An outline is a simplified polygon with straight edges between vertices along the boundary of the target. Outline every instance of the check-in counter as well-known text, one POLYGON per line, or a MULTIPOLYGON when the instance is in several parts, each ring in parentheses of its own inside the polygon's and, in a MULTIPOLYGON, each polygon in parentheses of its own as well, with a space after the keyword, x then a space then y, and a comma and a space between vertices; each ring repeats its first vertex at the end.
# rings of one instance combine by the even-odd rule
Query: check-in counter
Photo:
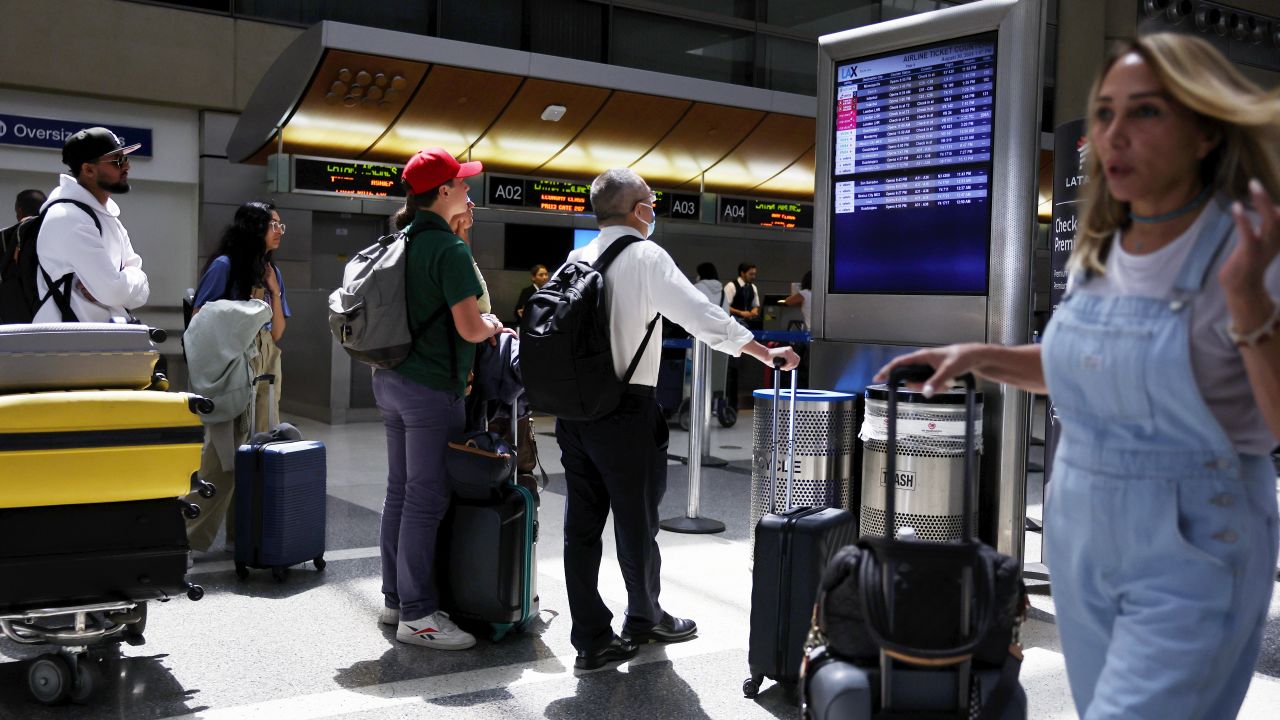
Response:
POLYGON ((328 327, 328 290, 288 290, 288 299, 292 316, 281 344, 282 360, 281 411, 333 424, 379 420, 380 416, 375 405, 372 389, 372 369, 351 358, 333 338, 328 327))

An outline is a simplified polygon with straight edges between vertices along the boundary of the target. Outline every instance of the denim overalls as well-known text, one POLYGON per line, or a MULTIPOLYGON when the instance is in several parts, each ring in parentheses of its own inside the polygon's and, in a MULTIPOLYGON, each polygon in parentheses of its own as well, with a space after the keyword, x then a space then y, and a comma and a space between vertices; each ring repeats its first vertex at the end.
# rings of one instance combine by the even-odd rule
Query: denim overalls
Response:
POLYGON ((1043 343, 1043 366, 1048 390, 1062 416, 1062 432, 1046 503, 1045 545, 1069 682, 1078 713, 1085 718, 1150 718, 1154 720, 1236 717, 1256 664, 1273 584, 1277 547, 1276 474, 1268 456, 1238 454, 1199 393, 1190 362, 1190 302, 1208 282, 1217 282, 1210 270, 1234 228, 1230 215, 1214 204, 1204 210, 1214 213, 1180 271, 1171 300, 1129 296, 1105 297, 1074 289, 1056 311, 1043 343))

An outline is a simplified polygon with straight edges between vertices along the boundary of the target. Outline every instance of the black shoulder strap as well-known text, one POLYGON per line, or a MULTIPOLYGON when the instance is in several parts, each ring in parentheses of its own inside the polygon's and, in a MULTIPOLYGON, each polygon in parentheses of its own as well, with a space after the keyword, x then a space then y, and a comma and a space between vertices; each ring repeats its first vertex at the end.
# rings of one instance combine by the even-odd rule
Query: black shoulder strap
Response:
POLYGON ((604 273, 608 267, 621 252, 631 245, 638 242, 643 242, 645 239, 634 235, 626 235, 615 240, 591 265, 597 272, 604 273))
MULTIPOLYGON (((55 281, 49 275, 39 263, 37 255, 37 263, 47 287, 47 293, 42 297, 38 298, 36 308, 37 312, 49 299, 53 299, 59 309, 63 322, 77 322, 78 319, 71 306, 71 293, 73 285, 74 272, 68 272, 55 281)), ((68 198, 61 198, 48 203, 42 210, 40 215, 42 224, 45 216, 50 208, 56 204, 65 203, 74 204, 88 214, 100 234, 102 235, 103 229, 95 211, 90 206, 83 202, 68 198)))
POLYGON ((633 357, 622 380, 624 385, 629 383, 634 373, 652 335, 660 315, 657 313, 648 325, 646 334, 642 342, 633 357))
POLYGON ((68 198, 60 198, 50 202, 42 209, 41 214, 42 221, 49 208, 56 204, 65 203, 73 204, 80 208, 89 215, 100 234, 104 232, 101 223, 92 207, 81 201, 68 198))

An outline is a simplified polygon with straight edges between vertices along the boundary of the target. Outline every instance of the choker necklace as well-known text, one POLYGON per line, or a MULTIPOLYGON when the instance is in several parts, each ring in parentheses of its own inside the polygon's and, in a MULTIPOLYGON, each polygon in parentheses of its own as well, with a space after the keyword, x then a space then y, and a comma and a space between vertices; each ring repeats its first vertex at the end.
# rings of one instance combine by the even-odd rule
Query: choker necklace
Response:
POLYGON ((1200 193, 1187 204, 1168 213, 1152 216, 1143 216, 1129 211, 1129 217, 1133 222, 1147 224, 1161 223, 1178 218, 1197 209, 1205 203, 1212 194, 1213 186, 1206 186, 1200 193))

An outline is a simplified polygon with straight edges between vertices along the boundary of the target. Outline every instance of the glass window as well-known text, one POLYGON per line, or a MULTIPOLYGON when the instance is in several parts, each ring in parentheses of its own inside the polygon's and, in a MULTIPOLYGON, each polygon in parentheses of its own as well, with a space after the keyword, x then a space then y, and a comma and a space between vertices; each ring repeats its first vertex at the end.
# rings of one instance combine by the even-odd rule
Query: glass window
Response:
POLYGON ((754 20, 756 15, 756 0, 654 0, 665 5, 671 5, 686 10, 717 14, 739 19, 754 20))
POLYGON ((585 0, 531 0, 529 18, 529 51, 534 52, 603 63, 605 6, 585 0))
POLYGON ((776 37, 766 37, 765 44, 766 87, 773 90, 810 95, 816 95, 816 78, 819 48, 817 44, 776 37))
POLYGON ((513 3, 508 0, 440 0, 440 23, 439 36, 461 41, 513 49, 521 49, 523 12, 520 3, 513 3))
POLYGON ((747 85, 753 85, 754 35, 749 32, 614 7, 610 40, 610 62, 614 64, 673 74, 697 77, 712 80, 747 85))
POLYGON ((336 21, 421 34, 428 34, 431 15, 431 0, 363 0, 357 3, 346 0, 234 0, 234 12, 241 16, 282 22, 300 25, 310 25, 323 20, 336 21))
POLYGON ((808 34, 815 38, 820 35, 875 23, 880 20, 880 2, 876 0, 810 0, 806 2, 797 2, 793 0, 766 0, 766 16, 760 20, 768 24, 788 28, 808 34))

